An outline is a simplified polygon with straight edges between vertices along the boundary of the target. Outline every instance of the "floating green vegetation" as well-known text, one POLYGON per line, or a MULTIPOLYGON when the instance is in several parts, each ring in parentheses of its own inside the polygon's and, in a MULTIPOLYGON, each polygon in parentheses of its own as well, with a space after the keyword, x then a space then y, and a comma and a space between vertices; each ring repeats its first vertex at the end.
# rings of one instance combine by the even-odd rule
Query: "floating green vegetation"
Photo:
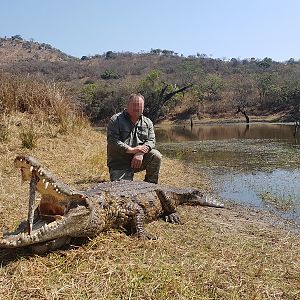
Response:
POLYGON ((168 143, 159 145, 159 149, 166 155, 170 157, 199 163, 203 166, 212 167, 214 168, 218 167, 225 170, 228 169, 238 171, 250 171, 254 170, 271 171, 278 168, 292 169, 300 167, 300 159, 299 161, 300 148, 293 145, 281 143, 273 140, 263 140, 251 139, 245 140, 231 139, 229 140, 215 140, 178 143, 168 143))
POLYGON ((278 210, 285 212, 295 212, 296 210, 296 205, 294 197, 291 195, 289 195, 286 197, 279 196, 270 192, 262 192, 261 194, 260 192, 260 197, 263 202, 268 205, 272 205, 274 207, 278 210))

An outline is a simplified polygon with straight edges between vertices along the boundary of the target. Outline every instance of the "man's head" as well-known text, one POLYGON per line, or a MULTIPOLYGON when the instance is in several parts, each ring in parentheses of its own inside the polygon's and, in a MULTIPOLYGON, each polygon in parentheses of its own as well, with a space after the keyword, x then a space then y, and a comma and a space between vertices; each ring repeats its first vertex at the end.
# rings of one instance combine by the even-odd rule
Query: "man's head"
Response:
POLYGON ((132 121, 137 121, 142 114, 144 110, 144 98, 142 95, 138 94, 131 94, 128 99, 127 106, 127 111, 132 121))

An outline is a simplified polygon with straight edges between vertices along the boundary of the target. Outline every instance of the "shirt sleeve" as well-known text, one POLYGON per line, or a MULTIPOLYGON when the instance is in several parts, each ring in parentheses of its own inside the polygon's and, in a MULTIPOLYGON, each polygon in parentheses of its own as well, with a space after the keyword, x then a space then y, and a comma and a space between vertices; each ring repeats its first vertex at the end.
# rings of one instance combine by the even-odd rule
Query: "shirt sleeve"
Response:
POLYGON ((149 151, 155 148, 155 141, 156 143, 155 136, 154 127, 152 122, 149 118, 147 121, 148 125, 148 137, 144 144, 150 148, 149 151))
POLYGON ((122 153, 126 153, 126 152, 129 147, 128 145, 121 141, 120 131, 118 116, 113 116, 110 120, 107 126, 107 142, 109 146, 109 147, 114 148, 115 151, 122 153))

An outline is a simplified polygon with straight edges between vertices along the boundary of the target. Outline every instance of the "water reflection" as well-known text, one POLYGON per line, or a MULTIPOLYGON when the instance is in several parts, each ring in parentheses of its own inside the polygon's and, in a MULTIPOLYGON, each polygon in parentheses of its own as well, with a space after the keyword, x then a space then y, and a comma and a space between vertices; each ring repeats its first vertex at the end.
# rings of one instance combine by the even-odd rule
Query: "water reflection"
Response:
POLYGON ((300 137, 300 134, 294 138, 293 133, 294 133, 294 129, 293 125, 277 124, 225 124, 221 125, 200 125, 189 127, 191 126, 180 126, 160 127, 156 128, 156 137, 159 142, 173 142, 205 140, 223 140, 236 138, 239 139, 272 139, 288 141, 290 143, 296 143, 300 137))
POLYGON ((293 137, 293 126, 281 124, 229 124, 227 125, 212 125, 185 127, 181 126, 167 127, 160 127, 156 129, 156 134, 159 150, 166 156, 183 160, 205 170, 220 195, 226 199, 242 202, 258 206, 262 208, 271 207, 283 216, 292 219, 300 224, 300 147, 298 143, 299 136, 293 137), (292 206, 290 210, 282 209, 292 206))

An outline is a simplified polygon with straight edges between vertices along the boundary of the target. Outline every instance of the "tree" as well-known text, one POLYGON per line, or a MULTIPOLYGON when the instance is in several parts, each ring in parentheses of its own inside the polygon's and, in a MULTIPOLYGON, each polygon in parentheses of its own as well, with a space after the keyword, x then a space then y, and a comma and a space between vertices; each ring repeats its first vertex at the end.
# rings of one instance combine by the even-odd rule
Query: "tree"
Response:
POLYGON ((290 108, 291 117, 295 120, 299 119, 300 121, 300 81, 295 80, 291 81, 293 80, 283 83, 280 88, 281 92, 280 93, 281 98, 285 103, 285 107, 287 103, 290 108))
POLYGON ((11 36, 11 39, 14 40, 23 40, 21 36, 21 35, 18 34, 18 35, 11 36))
POLYGON ((179 88, 175 85, 170 84, 165 82, 161 80, 161 72, 157 70, 151 70, 145 77, 145 78, 141 80, 138 88, 139 92, 145 97, 145 114, 155 123, 161 115, 163 107, 173 98, 177 95, 185 91, 192 86, 191 84, 183 86, 184 87, 179 88))
POLYGON ((273 62, 271 58, 265 57, 263 60, 257 63, 259 67, 266 69, 270 67, 271 67, 272 63, 273 62))
POLYGON ((167 49, 161 51, 163 52, 160 52, 164 55, 168 56, 172 56, 174 52, 175 51, 169 50, 165 50, 167 49))
POLYGON ((287 64, 291 65, 295 64, 295 59, 294 58, 290 58, 287 62, 287 64))
POLYGON ((238 65, 238 60, 235 58, 231 58, 230 62, 231 62, 232 67, 237 67, 238 65))
POLYGON ((107 51, 105 55, 105 58, 108 59, 113 59, 117 57, 117 54, 112 51, 107 51))
POLYGON ((90 84, 86 84, 81 90, 80 99, 83 104, 85 112, 93 122, 98 122, 101 120, 107 120, 114 114, 118 112, 123 110, 125 106, 125 102, 129 94, 135 89, 131 82, 124 81, 121 83, 114 82, 112 83, 102 82, 90 84))
POLYGON ((237 112, 235 113, 239 113, 239 112, 243 114, 246 120, 246 123, 249 123, 250 121, 250 119, 247 113, 245 108, 242 108, 242 107, 238 105, 237 108, 237 112))
POLYGON ((256 86, 258 90, 260 104, 261 108, 263 108, 264 109, 272 104, 274 105, 278 100, 280 96, 280 90, 279 86, 277 82, 277 78, 276 74, 269 73, 263 72, 265 73, 258 74, 256 77, 256 86))
POLYGON ((224 82, 220 75, 216 74, 208 74, 205 81, 203 85, 205 93, 206 93, 206 99, 210 101, 216 101, 221 99, 221 93, 224 87, 224 82))
POLYGON ((203 103, 205 96, 203 89, 204 88, 200 85, 193 85, 189 93, 191 94, 192 100, 191 106, 193 107, 195 112, 196 112, 198 119, 200 119, 201 112, 203 109, 203 103))
POLYGON ((181 79, 181 81, 180 81, 182 85, 186 85, 200 81, 201 81, 204 76, 204 71, 202 65, 197 61, 187 60, 185 60, 181 62, 177 77, 181 79))
POLYGON ((159 49, 151 49, 150 54, 154 54, 159 55, 161 54, 162 50, 158 48, 159 49))
POLYGON ((237 109, 236 113, 241 113, 243 114, 245 118, 247 123, 251 122, 250 121, 247 111, 250 105, 251 100, 254 98, 254 89, 252 80, 249 78, 243 78, 242 76, 238 75, 233 78, 232 82, 233 98, 233 102, 237 109))

